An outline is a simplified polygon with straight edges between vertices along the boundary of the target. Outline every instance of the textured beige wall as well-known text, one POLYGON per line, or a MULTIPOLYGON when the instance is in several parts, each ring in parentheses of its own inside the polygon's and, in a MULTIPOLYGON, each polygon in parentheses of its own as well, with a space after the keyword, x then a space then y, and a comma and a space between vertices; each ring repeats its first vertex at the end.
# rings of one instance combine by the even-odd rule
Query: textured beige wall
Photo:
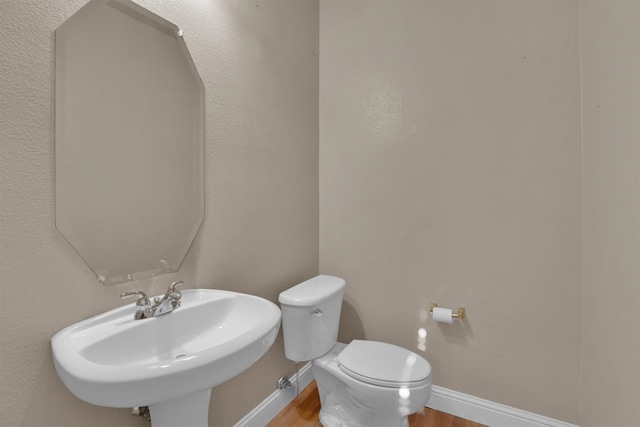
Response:
MULTIPOLYGON (((621 427, 638 418, 640 356, 637 305, 639 301, 638 30, 638 1, 582 2, 568 1, 449 0, 413 1, 321 1, 321 110, 321 270, 348 279, 341 339, 364 336, 417 349, 417 328, 428 329, 426 356, 433 364, 436 384, 571 422, 592 426, 610 425, 601 416, 621 427), (469 319, 452 327, 423 320, 422 314, 432 300, 449 307, 467 306, 469 319), (578 20, 582 29, 584 120, 584 190, 580 184, 580 108, 578 48, 578 20), (580 193, 584 193, 584 248, 580 236, 580 193)), ((162 2, 138 2, 182 26, 207 90, 207 218, 177 277, 195 286, 230 289, 258 294, 275 301, 279 291, 318 272, 318 1, 287 0, 162 2)), ((0 409, 3 426, 145 426, 122 409, 101 408, 78 401, 59 381, 51 363, 49 339, 60 328, 121 304, 117 296, 123 287, 105 288, 94 285, 91 272, 54 228, 53 137, 53 30, 87 1, 0 1, 0 295, 0 409)), ((230 426, 272 391, 274 379, 292 369, 279 342, 256 366, 212 394, 211 426, 230 426)), ((173 276, 140 287, 159 292, 173 276)))
MULTIPOLYGON (((181 26, 206 88, 206 219, 177 276, 191 287, 221 288, 257 294, 276 302, 279 291, 318 273, 318 0, 200 0, 188 2, 137 0, 142 5, 181 26)), ((109 409, 85 404, 70 394, 55 374, 51 358, 49 337, 65 326, 122 304, 118 296, 124 286, 106 288, 95 285, 95 277, 54 227, 54 45, 53 30, 83 5, 87 0, 1 0, 0 7, 0 205, 0 409, 2 426, 145 426, 145 421, 130 416, 127 409, 109 409)), ((284 358, 282 343, 279 339, 269 353, 247 372, 212 392, 210 426, 231 426, 274 390, 277 378, 293 371, 293 365, 284 358)), ((138 285, 145 290, 159 293, 173 276, 138 285)))
POLYGON ((640 275, 640 3, 636 0, 588 0, 581 3, 580 25, 581 23, 584 135, 583 177, 584 197, 583 237, 582 352, 580 424, 584 426, 604 426, 629 427, 638 425, 640 418, 640 275))
POLYGON ((360 335, 418 350, 417 329, 424 327, 428 333, 424 356, 433 364, 434 384, 570 422, 577 422, 579 401, 581 236, 579 33, 577 1, 546 0, 401 0, 321 0, 320 5, 320 272, 345 277, 348 325, 343 322, 342 339, 360 335), (446 307, 466 306, 469 319, 455 325, 437 324, 422 315, 432 301, 446 307))

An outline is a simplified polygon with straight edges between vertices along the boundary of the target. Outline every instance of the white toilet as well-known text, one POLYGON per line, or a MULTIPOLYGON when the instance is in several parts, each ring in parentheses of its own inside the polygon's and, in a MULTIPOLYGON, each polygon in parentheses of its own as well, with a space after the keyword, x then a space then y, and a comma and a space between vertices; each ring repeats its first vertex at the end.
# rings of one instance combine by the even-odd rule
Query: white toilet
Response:
POLYGON ((286 358, 298 362, 312 360, 312 371, 317 383, 321 401, 320 421, 324 427, 408 427, 407 416, 422 409, 430 396, 432 385, 430 364, 418 354, 391 344, 356 339, 349 344, 337 343, 337 337, 345 280, 334 276, 320 275, 297 285, 281 293, 279 297, 281 308, 286 358))

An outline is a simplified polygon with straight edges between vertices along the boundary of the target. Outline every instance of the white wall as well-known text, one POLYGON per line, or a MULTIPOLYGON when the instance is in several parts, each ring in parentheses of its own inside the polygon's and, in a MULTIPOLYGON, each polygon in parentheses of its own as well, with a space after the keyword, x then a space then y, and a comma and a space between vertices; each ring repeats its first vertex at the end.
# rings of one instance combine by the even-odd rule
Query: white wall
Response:
MULTIPOLYGON (((188 287, 221 288, 260 295, 275 302, 279 291, 318 273, 318 2, 314 0, 224 0, 177 2, 137 1, 142 5, 181 26, 206 88, 206 219, 176 278, 185 280, 188 287)), ((49 339, 55 332, 80 320, 123 304, 117 295, 126 287, 103 288, 95 284, 95 277, 54 227, 54 30, 84 4, 87 0, 3 0, 0 4, 0 296, 0 409, 2 426, 145 426, 144 420, 130 416, 127 409, 106 409, 84 403, 70 394, 53 371, 49 339)), ((284 358, 282 343, 279 339, 269 353, 247 372, 217 389, 212 394, 210 426, 231 426, 273 391, 278 377, 293 372, 293 365, 284 358)), ((158 294, 174 277, 164 276, 157 282, 136 285, 144 290, 158 294)))

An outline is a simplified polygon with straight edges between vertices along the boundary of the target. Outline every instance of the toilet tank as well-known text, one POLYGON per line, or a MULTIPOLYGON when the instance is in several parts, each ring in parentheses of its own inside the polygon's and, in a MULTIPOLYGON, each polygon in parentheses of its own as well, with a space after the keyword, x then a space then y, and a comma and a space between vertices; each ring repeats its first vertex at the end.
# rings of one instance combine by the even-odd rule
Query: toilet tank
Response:
POLYGON ((336 344, 344 289, 346 284, 344 280, 338 277, 325 275, 319 275, 282 292, 279 296, 279 301, 281 305, 283 331, 286 357, 296 362, 312 360, 325 354, 336 344))

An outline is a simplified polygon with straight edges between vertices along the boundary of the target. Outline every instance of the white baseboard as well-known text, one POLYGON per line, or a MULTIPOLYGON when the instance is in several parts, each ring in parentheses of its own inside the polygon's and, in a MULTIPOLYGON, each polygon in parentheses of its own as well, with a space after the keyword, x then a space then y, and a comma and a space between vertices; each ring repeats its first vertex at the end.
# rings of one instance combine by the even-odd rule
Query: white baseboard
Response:
POLYGON ((313 379, 311 368, 311 364, 307 362, 290 380, 292 385, 289 389, 277 390, 275 391, 261 403, 237 423, 233 427, 264 427, 284 409, 296 396, 296 376, 297 378, 299 387, 301 392, 313 379))
POLYGON ((578 426, 497 403, 437 386, 433 386, 432 394, 426 406, 452 415, 492 427, 578 427, 578 426))
MULTIPOLYGON (((578 426, 483 399, 437 386, 433 386, 432 394, 426 406, 449 414, 492 427, 578 427, 578 426)), ((264 427, 290 403, 296 397, 296 389, 295 385, 296 375, 291 378, 292 385, 289 389, 277 390, 238 422, 234 427, 264 427)), ((300 390, 304 389, 313 379, 310 362, 308 363, 297 373, 300 390)))

